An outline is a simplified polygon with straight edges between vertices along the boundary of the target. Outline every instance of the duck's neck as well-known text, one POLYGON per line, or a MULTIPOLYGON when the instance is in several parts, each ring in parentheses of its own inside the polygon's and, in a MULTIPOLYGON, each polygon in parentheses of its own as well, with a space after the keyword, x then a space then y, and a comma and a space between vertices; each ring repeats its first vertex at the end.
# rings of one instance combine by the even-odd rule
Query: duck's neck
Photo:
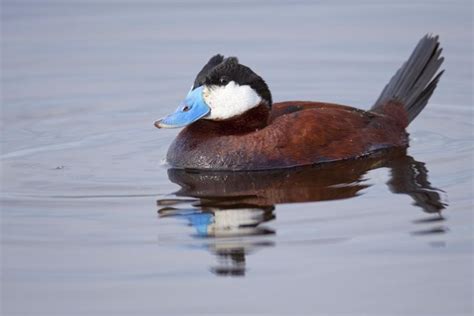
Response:
POLYGON ((263 128, 268 125, 270 113, 270 108, 266 103, 261 103, 260 105, 235 118, 224 120, 215 121, 203 119, 196 122, 189 126, 189 129, 197 131, 203 131, 215 133, 221 135, 240 134, 252 132, 263 128))

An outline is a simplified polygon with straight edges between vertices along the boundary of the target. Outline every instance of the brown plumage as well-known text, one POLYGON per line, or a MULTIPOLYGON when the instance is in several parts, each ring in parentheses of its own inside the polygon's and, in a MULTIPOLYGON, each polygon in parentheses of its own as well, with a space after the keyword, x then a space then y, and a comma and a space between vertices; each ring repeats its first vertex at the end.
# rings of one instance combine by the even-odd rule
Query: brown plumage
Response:
POLYGON ((276 103, 270 112, 263 104, 252 112, 235 120, 217 121, 200 120, 185 128, 178 136, 170 147, 167 158, 176 167, 245 170, 258 170, 291 167, 361 157, 382 148, 395 147, 405 147, 408 141, 405 129, 408 123, 407 116, 402 106, 396 103, 387 104, 382 113, 368 112, 345 106, 326 103, 297 101, 276 103), (267 116, 266 126, 260 126, 264 116, 267 116), (251 132, 247 127, 254 127, 251 132))
MULTIPOLYGON (((426 105, 437 84, 442 72, 435 75, 443 60, 437 37, 427 35, 421 40, 409 59, 392 78, 372 108, 368 111, 331 103, 296 101, 282 102, 271 105, 271 95, 257 106, 239 116, 224 120, 211 120, 201 119, 184 128, 175 140, 168 151, 167 160, 174 168, 185 168, 223 170, 257 170, 293 167, 362 157, 386 148, 405 148, 408 144, 408 133, 404 130, 426 105)), ((257 88, 265 91, 265 83, 260 82, 257 88)))

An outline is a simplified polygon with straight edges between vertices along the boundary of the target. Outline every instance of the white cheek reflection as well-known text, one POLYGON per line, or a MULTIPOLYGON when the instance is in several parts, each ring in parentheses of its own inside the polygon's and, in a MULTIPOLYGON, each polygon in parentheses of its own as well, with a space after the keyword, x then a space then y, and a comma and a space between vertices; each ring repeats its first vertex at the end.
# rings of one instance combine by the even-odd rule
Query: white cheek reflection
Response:
POLYGON ((209 236, 223 237, 224 236, 234 236, 251 235, 259 230, 257 227, 258 224, 265 221, 264 219, 265 211, 261 209, 251 208, 245 209, 215 210, 214 215, 213 222, 208 225, 207 232, 209 236))

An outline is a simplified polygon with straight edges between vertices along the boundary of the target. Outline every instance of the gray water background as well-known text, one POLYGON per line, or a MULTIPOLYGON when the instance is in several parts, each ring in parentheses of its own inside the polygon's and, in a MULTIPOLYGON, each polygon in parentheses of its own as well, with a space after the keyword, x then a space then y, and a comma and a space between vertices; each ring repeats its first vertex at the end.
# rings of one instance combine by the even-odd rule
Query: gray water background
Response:
POLYGON ((128 1, 41 1, 3 0, 2 4, 1 125, 1 312, 5 315, 106 315, 243 314, 446 315, 470 315, 473 310, 473 94, 472 1, 128 1), (410 127, 410 155, 427 165, 430 183, 441 190, 446 207, 443 222, 422 221, 427 217, 407 195, 392 194, 385 184, 390 177, 386 167, 370 171, 364 177, 369 186, 356 198, 321 202, 276 205, 275 219, 264 224, 277 233, 269 236, 236 239, 241 245, 256 239, 269 246, 253 247, 247 255, 245 277, 220 277, 210 271, 219 259, 210 250, 217 240, 198 238, 184 220, 158 217, 156 199, 171 198, 179 187, 168 180, 164 155, 177 130, 155 130, 153 121, 173 111, 190 86, 198 70, 212 54, 234 55, 266 79, 276 100, 324 100, 368 109, 395 71, 408 56, 418 40, 427 32, 439 34, 444 51, 446 72, 429 105, 410 127))

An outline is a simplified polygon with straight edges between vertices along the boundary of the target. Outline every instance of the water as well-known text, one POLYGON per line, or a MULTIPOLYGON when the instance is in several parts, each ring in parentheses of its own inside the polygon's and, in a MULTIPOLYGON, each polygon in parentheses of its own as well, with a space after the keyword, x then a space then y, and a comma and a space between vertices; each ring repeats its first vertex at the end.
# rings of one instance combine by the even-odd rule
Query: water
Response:
POLYGON ((2 283, 1 304, 4 315, 205 314, 274 314, 469 315, 473 309, 473 216, 472 1, 332 2, 328 1, 268 2, 167 1, 6 1, 2 1, 2 186, 1 249, 2 283), (162 159, 177 130, 156 130, 151 123, 173 110, 187 91, 201 65, 214 53, 235 55, 266 79, 276 100, 321 100, 369 108, 393 73, 408 56, 418 39, 428 32, 439 33, 446 58, 446 72, 428 107, 410 126, 410 149, 366 160, 292 171, 251 174, 205 174, 168 171, 162 159))

